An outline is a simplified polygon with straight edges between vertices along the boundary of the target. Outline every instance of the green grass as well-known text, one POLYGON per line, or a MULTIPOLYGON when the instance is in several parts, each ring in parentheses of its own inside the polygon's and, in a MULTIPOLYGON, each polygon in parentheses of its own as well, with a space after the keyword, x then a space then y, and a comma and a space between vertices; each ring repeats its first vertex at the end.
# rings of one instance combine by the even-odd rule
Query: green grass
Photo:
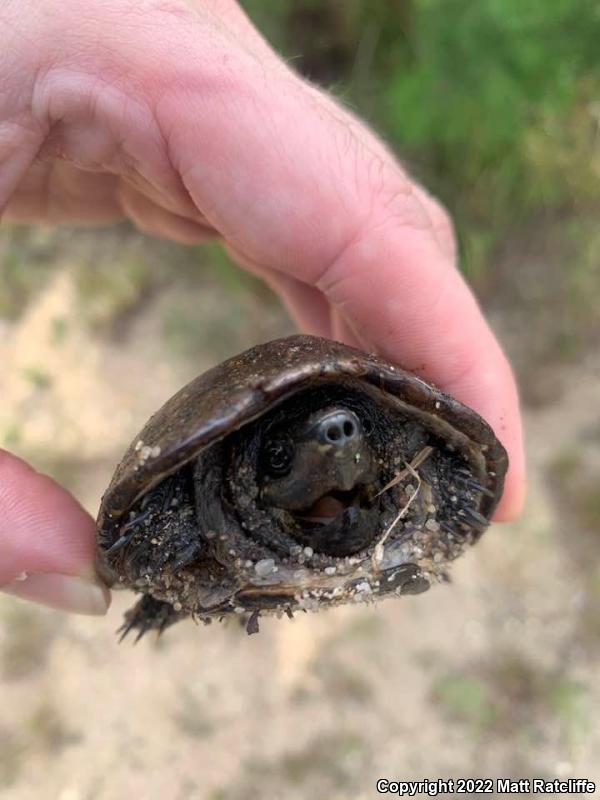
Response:
POLYGON ((481 679, 458 674, 451 674, 438 679, 433 688, 433 698, 451 719, 465 724, 477 731, 485 730, 493 724, 498 714, 490 696, 489 687, 481 679))
POLYGON ((560 669, 547 667, 541 663, 531 661, 518 652, 494 651, 482 662, 471 664, 462 672, 452 672, 438 677, 432 688, 432 698, 449 721, 466 726, 477 740, 497 736, 501 739, 517 736, 528 742, 538 741, 540 733, 550 726, 557 730, 566 747, 575 746, 589 731, 590 721, 588 711, 589 689, 560 669))
POLYGON ((10 423, 3 432, 0 440, 5 448, 9 449, 18 447, 22 441, 23 437, 23 427, 16 423, 10 423))
POLYGON ((400 4, 379 0, 323 0, 283 1, 274 5, 268 0, 247 0, 244 4, 257 24, 298 69, 329 88, 374 123, 416 174, 448 204, 457 221, 466 272, 476 280, 488 271, 494 249, 512 229, 536 214, 558 209, 597 208, 600 203, 600 152, 597 147, 598 105, 600 74, 597 45, 600 35, 600 10, 595 0, 527 0, 404 0, 400 4))
POLYGON ((51 328, 50 337, 52 344, 56 347, 62 346, 68 337, 69 329, 69 323, 64 317, 57 317, 51 320, 51 328))
POLYGON ((49 389, 52 383, 51 377, 47 374, 43 368, 36 366, 30 366, 23 369, 23 377, 37 389, 40 390, 44 390, 49 389))
POLYGON ((143 257, 125 254, 116 264, 105 262, 79 264, 74 273, 81 314, 90 327, 99 332, 107 332, 112 330, 116 322, 135 312, 148 294, 155 288, 156 282, 149 263, 143 257))
POLYGON ((229 785, 214 792, 210 797, 216 800, 258 800, 263 797, 296 795, 297 791, 302 796, 321 798, 338 798, 340 791, 346 794, 368 766, 369 750, 362 736, 355 732, 339 728, 334 731, 323 733, 312 738, 302 746, 269 759, 255 756, 245 762, 239 773, 229 785))
POLYGON ((562 736, 568 746, 575 747, 591 729, 591 721, 589 713, 589 692, 580 682, 565 678, 558 681, 551 688, 548 699, 550 708, 560 721, 562 736))
POLYGON ((0 319, 15 320, 22 314, 32 296, 45 286, 53 272, 54 247, 51 234, 45 229, 32 230, 26 227, 3 225, 0 232, 0 319))

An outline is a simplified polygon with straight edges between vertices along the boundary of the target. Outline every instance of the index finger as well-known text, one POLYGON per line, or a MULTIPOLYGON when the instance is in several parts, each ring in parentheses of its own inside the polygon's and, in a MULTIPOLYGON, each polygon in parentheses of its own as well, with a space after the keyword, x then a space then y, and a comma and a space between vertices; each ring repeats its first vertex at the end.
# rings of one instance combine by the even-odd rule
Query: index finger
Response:
POLYGON ((109 604, 108 590, 102 586, 94 571, 95 547, 95 527, 92 519, 69 493, 50 478, 35 471, 20 459, 0 449, 0 589, 17 596, 76 613, 104 614, 109 604))

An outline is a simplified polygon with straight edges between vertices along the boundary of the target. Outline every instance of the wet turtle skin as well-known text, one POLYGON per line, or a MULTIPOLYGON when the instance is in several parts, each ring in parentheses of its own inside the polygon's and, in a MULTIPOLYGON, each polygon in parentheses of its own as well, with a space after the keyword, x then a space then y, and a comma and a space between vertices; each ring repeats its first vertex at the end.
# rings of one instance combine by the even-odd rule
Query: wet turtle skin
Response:
POLYGON ((98 518, 98 565, 109 585, 132 589, 143 596, 127 614, 122 632, 161 630, 187 615, 205 622, 239 614, 250 632, 257 631, 259 614, 280 614, 425 591, 433 582, 446 579, 449 564, 482 536, 502 492, 508 456, 491 429, 476 413, 409 372, 347 346, 316 337, 293 336, 254 347, 199 376, 176 394, 151 418, 124 455, 103 498, 98 518))

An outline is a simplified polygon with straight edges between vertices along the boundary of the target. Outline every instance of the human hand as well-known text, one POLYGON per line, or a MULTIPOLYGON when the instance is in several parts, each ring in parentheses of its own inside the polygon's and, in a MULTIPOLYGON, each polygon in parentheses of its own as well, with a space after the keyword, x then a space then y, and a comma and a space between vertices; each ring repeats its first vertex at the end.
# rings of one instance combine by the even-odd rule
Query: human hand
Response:
POLYGON ((109 604, 109 593, 96 576, 94 568, 95 534, 93 520, 67 492, 50 478, 38 473, 18 458, 0 449, 0 588, 5 592, 66 610, 90 614, 104 614, 109 604))
MULTIPOLYGON (((510 520, 519 514, 524 496, 524 464, 517 393, 510 367, 457 268, 454 238, 447 214, 427 192, 413 181, 376 136, 332 99, 295 75, 262 39, 233 0, 5 0, 0 5, 0 209, 6 219, 24 222, 103 224, 128 216, 141 230, 190 244, 218 234, 238 262, 264 279, 278 292, 302 329, 374 351, 433 382, 479 412, 489 422, 508 450, 511 465, 496 520, 510 520)), ((93 523, 68 494, 6 454, 0 461, 0 559, 0 585, 23 571, 92 576, 93 523), (36 555, 21 559, 20 550, 36 555)), ((52 584, 42 599, 75 610, 97 609, 98 587, 92 586, 93 603, 55 600, 52 584)), ((35 596, 34 579, 16 586, 22 595, 35 596)))

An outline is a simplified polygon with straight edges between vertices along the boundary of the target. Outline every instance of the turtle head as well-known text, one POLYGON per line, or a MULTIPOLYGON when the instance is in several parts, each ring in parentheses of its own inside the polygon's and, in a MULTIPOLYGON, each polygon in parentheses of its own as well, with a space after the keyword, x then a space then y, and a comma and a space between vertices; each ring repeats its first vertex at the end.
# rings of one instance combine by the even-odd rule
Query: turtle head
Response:
POLYGON ((296 533, 302 541, 321 551, 339 555, 355 551, 365 546, 372 533, 372 522, 363 515, 362 501, 366 488, 377 476, 375 459, 362 422, 354 411, 340 405, 318 410, 288 429, 283 426, 267 435, 261 454, 262 499, 265 504, 290 512, 293 516, 297 527, 296 533))

